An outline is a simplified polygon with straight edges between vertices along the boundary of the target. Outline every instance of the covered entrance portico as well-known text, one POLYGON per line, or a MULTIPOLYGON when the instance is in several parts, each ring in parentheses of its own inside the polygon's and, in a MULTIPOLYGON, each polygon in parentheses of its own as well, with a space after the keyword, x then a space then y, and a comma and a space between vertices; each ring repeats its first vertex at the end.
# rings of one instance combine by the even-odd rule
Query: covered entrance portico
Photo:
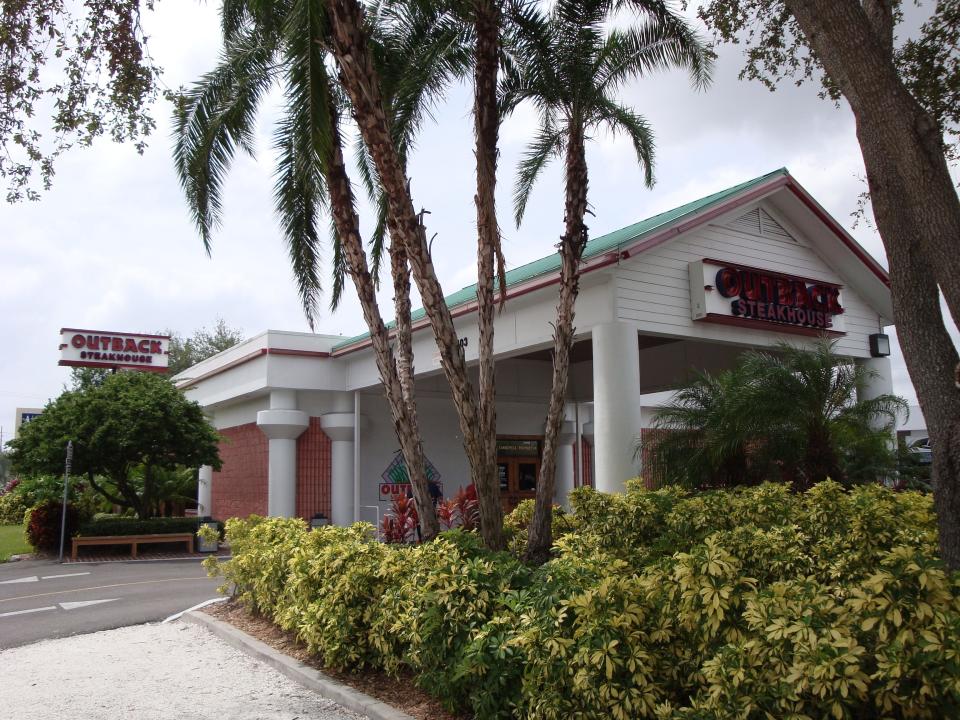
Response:
MULTIPOLYGON (((892 322, 886 272, 784 171, 780 170, 590 241, 584 256, 566 411, 557 454, 556 502, 564 504, 571 489, 588 484, 606 492, 622 490, 625 481, 642 473, 637 446, 643 430, 652 427, 655 410, 695 370, 714 372, 732 367, 741 353, 750 348, 774 349, 780 341, 804 346, 825 335, 836 342, 836 350, 877 372, 862 392, 866 398, 892 390, 889 362, 870 340, 892 322)), ((368 335, 349 338, 268 331, 183 373, 178 383, 205 407, 230 442, 221 447, 226 459, 221 473, 203 473, 201 504, 219 517, 252 512, 310 517, 319 511, 339 525, 356 519, 377 522, 395 495, 404 493, 405 473, 368 335)), ((495 322, 498 458, 502 494, 507 507, 534 495, 550 386, 552 336, 559 262, 555 254, 508 272, 509 300, 495 322)), ((415 393, 429 474, 449 497, 470 482, 459 424, 427 321, 414 314, 415 393)), ((468 366, 476 363, 478 342, 474 287, 447 297, 468 366)))

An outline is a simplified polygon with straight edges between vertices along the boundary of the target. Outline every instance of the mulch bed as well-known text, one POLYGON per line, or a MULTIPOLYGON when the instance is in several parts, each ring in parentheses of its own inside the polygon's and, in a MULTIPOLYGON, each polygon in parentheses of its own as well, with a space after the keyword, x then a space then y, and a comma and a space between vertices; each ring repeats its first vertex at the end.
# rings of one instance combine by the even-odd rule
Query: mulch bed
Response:
POLYGON ((310 655, 303 644, 296 639, 293 633, 282 630, 265 617, 255 615, 239 603, 231 600, 205 607, 202 611, 243 631, 275 649, 312 667, 340 682, 388 704, 420 720, 467 720, 469 716, 453 714, 445 710, 437 700, 416 686, 412 675, 406 674, 396 678, 374 670, 363 670, 356 672, 343 672, 324 667, 315 656, 310 655))

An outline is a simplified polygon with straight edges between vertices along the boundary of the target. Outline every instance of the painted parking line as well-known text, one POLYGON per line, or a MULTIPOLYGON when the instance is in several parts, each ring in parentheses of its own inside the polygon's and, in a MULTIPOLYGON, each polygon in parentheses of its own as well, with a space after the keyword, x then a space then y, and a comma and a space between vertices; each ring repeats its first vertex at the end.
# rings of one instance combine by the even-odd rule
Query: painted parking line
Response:
POLYGON ((41 576, 41 580, 52 579, 70 577, 83 576, 91 574, 88 570, 87 572, 82 572, 62 574, 45 576, 41 576))
POLYGON ((45 607, 15 611, 3 613, 0 613, 0 618, 19 615, 42 612, 52 610, 56 610, 56 606, 47 606, 45 607))
POLYGON ((89 571, 85 572, 81 572, 44 576, 31 576, 2 581, 0 581, 0 584, 8 584, 29 583, 38 582, 41 580, 54 579, 90 575, 89 571))
MULTIPOLYGON (((117 601, 118 597, 117 598, 103 599, 85 601, 81 601, 58 603, 59 607, 63 610, 68 611, 90 606, 117 601)), ((0 618, 14 616, 43 612, 57 609, 57 605, 0 613, 0 618)))
POLYGON ((25 583, 38 582, 39 580, 38 576, 30 576, 26 577, 8 580, 0 581, 0 584, 10 584, 25 583))
POLYGON ((88 606, 111 602, 118 600, 116 597, 111 599, 105 599, 86 601, 81 601, 58 603, 63 610, 71 610, 88 606))

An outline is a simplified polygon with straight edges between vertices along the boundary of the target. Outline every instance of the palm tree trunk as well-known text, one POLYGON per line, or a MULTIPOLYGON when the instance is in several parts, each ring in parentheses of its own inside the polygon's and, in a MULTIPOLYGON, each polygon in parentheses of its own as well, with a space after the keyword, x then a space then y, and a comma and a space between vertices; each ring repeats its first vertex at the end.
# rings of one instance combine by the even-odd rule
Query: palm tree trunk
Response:
POLYGON ((407 257, 401 244, 391 241, 390 250, 396 320, 396 366, 407 423, 411 429, 411 438, 419 447, 409 460, 405 460, 420 523, 422 540, 429 541, 436 537, 440 530, 436 509, 430 494, 425 469, 425 460, 414 395, 414 372, 412 342, 412 327, 410 293, 410 275, 407 257))
POLYGON ((456 406, 466 455, 471 469, 471 478, 476 486, 481 519, 481 533, 487 546, 492 549, 502 549, 502 511, 498 503, 499 489, 497 475, 484 472, 485 468, 477 404, 451 314, 445 303, 432 261, 422 220, 414 208, 406 175, 392 138, 377 74, 367 42, 362 9, 357 0, 330 0, 328 7, 331 24, 334 55, 337 61, 341 81, 350 98, 361 134, 375 165, 389 202, 392 242, 402 243, 408 255, 413 274, 439 349, 441 362, 456 406))
POLYGON ((560 243, 561 267, 561 280, 554 336, 552 385, 546 422, 543 452, 533 515, 528 531, 528 540, 525 554, 527 561, 540 564, 549 559, 552 542, 552 508, 555 484, 557 440, 563 419, 568 382, 570 353, 573 342, 575 313, 574 308, 579 289, 579 265, 588 237, 587 229, 583 222, 587 207, 588 174, 582 128, 571 123, 568 139, 566 167, 565 231, 560 243))
MULTIPOLYGON (((495 369, 493 356, 495 303, 494 298, 494 264, 497 259, 500 278, 501 308, 506 292, 500 237, 496 214, 495 198, 499 115, 497 104, 497 79, 499 64, 500 12, 493 0, 475 0, 474 120, 477 192, 475 198, 477 216, 478 246, 477 288, 479 345, 478 350, 479 418, 478 437, 482 462, 479 474, 497 480, 492 486, 489 513, 501 512, 497 470, 495 369)), ((498 524, 503 520, 491 519, 498 524)))
MULTIPOLYGON (((337 120, 333 117, 331 131, 331 152, 327 180, 334 223, 371 337, 381 381, 390 407, 396 433, 418 508, 418 512, 425 539, 432 539, 440 529, 425 477, 422 441, 413 404, 412 386, 409 393, 405 393, 390 344, 389 334, 381 316, 359 229, 359 219, 355 211, 353 191, 344 163, 341 136, 337 120)), ((395 289, 398 299, 398 330, 403 296, 403 273, 393 267, 395 289)), ((406 318, 409 323, 409 278, 406 280, 406 318)), ((412 352, 407 357, 409 371, 412 375, 412 352)))

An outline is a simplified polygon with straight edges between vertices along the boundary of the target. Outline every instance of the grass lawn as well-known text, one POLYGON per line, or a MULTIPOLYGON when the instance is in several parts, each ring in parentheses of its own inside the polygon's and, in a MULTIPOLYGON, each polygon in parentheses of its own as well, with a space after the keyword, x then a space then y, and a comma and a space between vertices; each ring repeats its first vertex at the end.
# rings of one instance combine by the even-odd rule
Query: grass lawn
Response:
POLYGON ((18 554, 28 553, 32 551, 32 547, 25 541, 23 526, 19 525, 0 525, 0 562, 5 562, 11 555, 18 554))

